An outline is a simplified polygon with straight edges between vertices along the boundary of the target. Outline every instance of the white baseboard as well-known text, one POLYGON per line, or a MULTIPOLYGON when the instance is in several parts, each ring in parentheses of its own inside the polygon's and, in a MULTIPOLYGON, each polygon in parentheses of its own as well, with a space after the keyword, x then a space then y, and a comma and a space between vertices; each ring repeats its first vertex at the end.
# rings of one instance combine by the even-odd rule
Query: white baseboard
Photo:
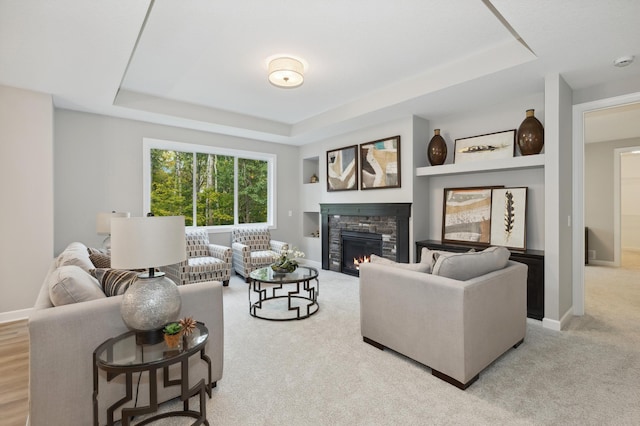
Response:
POLYGON ((316 268, 320 270, 321 268, 322 270, 322 263, 320 262, 307 259, 304 259, 304 261, 300 263, 302 264, 316 268))
POLYGON ((565 313, 559 321, 550 319, 545 317, 542 321, 543 327, 549 329, 556 331, 561 331, 569 322, 573 316, 573 307, 571 307, 565 313))
POLYGON ((0 323, 5 323, 12 322, 20 320, 28 319, 33 309, 29 308, 30 309, 26 309, 1 313, 0 314, 0 323))
POLYGON ((615 262, 611 261, 597 260, 591 260, 590 258, 589 263, 587 266, 593 265, 594 266, 604 266, 615 267, 615 262))

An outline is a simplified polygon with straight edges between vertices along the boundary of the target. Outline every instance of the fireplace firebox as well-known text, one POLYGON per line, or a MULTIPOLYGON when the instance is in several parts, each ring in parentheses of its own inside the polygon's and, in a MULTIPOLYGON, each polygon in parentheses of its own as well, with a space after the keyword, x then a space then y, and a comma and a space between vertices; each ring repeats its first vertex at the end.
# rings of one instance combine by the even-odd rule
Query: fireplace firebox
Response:
POLYGON ((375 233, 369 233, 354 231, 349 231, 343 230, 341 234, 342 250, 342 257, 341 272, 351 275, 359 276, 359 264, 370 261, 370 256, 373 254, 381 256, 383 248, 382 241, 382 235, 375 233))

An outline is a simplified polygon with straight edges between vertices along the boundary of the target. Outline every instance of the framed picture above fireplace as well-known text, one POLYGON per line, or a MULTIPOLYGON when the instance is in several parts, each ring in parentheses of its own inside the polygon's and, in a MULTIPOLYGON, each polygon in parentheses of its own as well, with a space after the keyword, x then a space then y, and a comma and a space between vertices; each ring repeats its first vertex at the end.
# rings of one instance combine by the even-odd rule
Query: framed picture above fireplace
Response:
POLYGON ((461 242, 485 246, 489 245, 491 241, 491 212, 492 189, 501 187, 473 187, 469 188, 444 188, 442 235, 442 242, 461 242))
POLYGON ((400 139, 400 135, 388 138, 366 143, 360 145, 360 151, 361 165, 360 172, 361 190, 371 189, 396 188, 401 188, 400 139))
POLYGON ((333 191, 358 190, 358 145, 351 146, 329 151, 327 151, 327 191, 333 191))

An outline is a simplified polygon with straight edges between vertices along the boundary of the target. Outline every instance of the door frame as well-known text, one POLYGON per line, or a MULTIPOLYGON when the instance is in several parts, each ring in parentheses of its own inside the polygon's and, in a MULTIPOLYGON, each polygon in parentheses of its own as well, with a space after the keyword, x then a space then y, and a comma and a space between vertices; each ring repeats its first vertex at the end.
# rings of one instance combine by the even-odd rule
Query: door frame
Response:
POLYGON ((585 251, 584 242, 584 118, 586 113, 593 111, 615 107, 628 104, 640 102, 640 92, 573 105, 573 141, 572 145, 573 157, 573 195, 572 199, 573 221, 573 231, 572 240, 574 249, 573 254, 573 315, 584 315, 584 255, 585 251))

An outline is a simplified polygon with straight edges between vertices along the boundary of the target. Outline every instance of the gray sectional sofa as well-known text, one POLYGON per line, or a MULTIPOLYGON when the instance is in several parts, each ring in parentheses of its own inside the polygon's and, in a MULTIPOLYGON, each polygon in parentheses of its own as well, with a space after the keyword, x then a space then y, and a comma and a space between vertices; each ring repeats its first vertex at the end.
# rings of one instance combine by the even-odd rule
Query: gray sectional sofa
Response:
MULTIPOLYGON (((53 262, 42 286, 34 311, 29 319, 30 357, 29 424, 34 426, 49 425, 93 425, 93 352, 103 341, 128 331, 120 316, 121 296, 104 297, 91 286, 95 283, 80 273, 88 267, 83 252, 87 250, 81 243, 74 243, 53 262), (77 287, 77 281, 84 281, 84 286, 77 287), (54 306, 53 298, 59 306, 54 306)), ((206 350, 212 364, 212 381, 216 382, 222 378, 224 341, 223 336, 223 301, 222 284, 218 282, 204 282, 178 287, 183 301, 180 317, 189 316, 204 323, 210 332, 206 350)), ((106 375, 101 373, 99 377, 99 407, 106 407, 123 396, 124 384, 121 376, 107 383, 106 375)), ((190 382, 195 383, 206 375, 206 367, 198 357, 191 357, 190 382)), ((138 406, 148 403, 148 379, 143 375, 140 381, 138 406)), ((159 390, 159 401, 166 401, 179 395, 180 386, 174 386, 159 390)), ((100 424, 105 424, 105 410, 100 410, 100 424)))
POLYGON ((480 372, 510 348, 518 346, 525 338, 527 309, 527 265, 507 260, 510 252, 504 248, 491 248, 484 252, 451 254, 423 252, 422 258, 427 264, 420 268, 420 264, 406 265, 388 261, 363 264, 360 268, 360 296, 361 330, 364 341, 382 349, 389 348, 431 368, 432 374, 464 390, 478 378, 480 372), (430 264, 434 254, 439 259, 430 264))

